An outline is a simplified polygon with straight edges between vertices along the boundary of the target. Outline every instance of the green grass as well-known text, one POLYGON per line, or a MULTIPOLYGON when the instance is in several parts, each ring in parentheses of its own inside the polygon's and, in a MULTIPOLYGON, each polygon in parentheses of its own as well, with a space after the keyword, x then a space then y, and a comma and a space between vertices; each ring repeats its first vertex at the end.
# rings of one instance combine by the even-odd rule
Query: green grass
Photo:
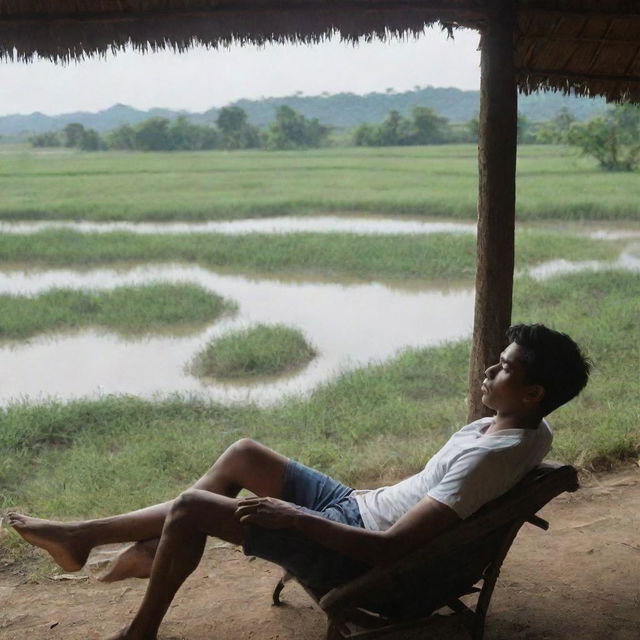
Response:
MULTIPOLYGON (((43 266, 97 266, 122 262, 143 264, 148 262, 181 261, 219 269, 231 269, 235 272, 315 274, 325 277, 340 276, 401 278, 454 278, 473 277, 475 270, 476 240, 471 234, 438 234, 397 236, 307 233, 276 235, 251 234, 236 236, 226 236, 221 234, 157 235, 141 235, 123 232, 88 234, 66 230, 49 230, 34 234, 0 235, 0 264, 25 264, 43 266)), ((519 231, 516 238, 517 267, 521 268, 563 256, 566 260, 613 259, 619 254, 620 246, 610 242, 539 230, 519 231)))
POLYGON ((49 331, 72 330, 89 326, 99 326, 129 334, 196 326, 212 321, 224 313, 235 310, 235 304, 197 285, 158 283, 144 286, 126 286, 104 291, 82 291, 67 289, 53 289, 32 297, 16 295, 0 295, 0 339, 21 339, 49 331))
MULTIPOLYGON (((25 151, 0 154, 0 219, 159 220, 208 220, 263 216, 341 212, 364 212, 437 216, 474 220, 477 196, 477 150, 474 144, 430 147, 394 148, 343 148, 282 152, 247 151, 237 152, 124 153, 120 152, 82 153, 25 151)), ((580 157, 569 148, 546 146, 520 146, 518 162, 518 219, 639 219, 640 206, 635 195, 638 173, 609 173, 599 170, 595 161, 580 157)))
MULTIPOLYGON (((128 397, 40 405, 16 404, 0 411, 0 507, 18 507, 43 516, 78 517, 112 513, 167 499, 195 480, 228 444, 247 435, 362 488, 416 472, 455 429, 464 423, 468 340, 432 348, 407 351, 390 362, 353 371, 316 390, 308 399, 291 399, 281 406, 261 409, 254 406, 226 407, 192 398, 175 398, 154 402, 128 397)), ((581 273, 540 282, 525 278, 517 281, 514 321, 540 321, 573 335, 593 358, 596 366, 590 384, 581 396, 553 414, 551 422, 556 434, 552 457, 569 462, 602 467, 640 452, 639 408, 637 403, 640 281, 635 274, 613 271, 605 273, 581 273)))
POLYGON ((298 368, 310 361, 316 354, 315 350, 307 343, 303 334, 297 329, 279 324, 275 325, 258 325, 234 331, 211 341, 196 355, 192 364, 192 369, 196 375, 203 377, 231 378, 274 375, 298 368))

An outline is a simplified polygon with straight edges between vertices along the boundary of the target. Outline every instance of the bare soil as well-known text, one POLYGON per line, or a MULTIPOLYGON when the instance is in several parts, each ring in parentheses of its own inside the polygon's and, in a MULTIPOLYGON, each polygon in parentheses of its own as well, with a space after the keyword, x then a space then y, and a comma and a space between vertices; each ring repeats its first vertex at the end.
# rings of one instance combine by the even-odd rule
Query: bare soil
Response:
MULTIPOLYGON (((552 523, 548 533, 525 524, 504 565, 488 614, 486 640, 552 640, 575 639, 638 640, 640 636, 640 468, 633 466, 611 474, 583 477, 583 488, 576 494, 560 496, 539 514, 552 523)), ((159 635, 160 640, 250 640, 323 640, 326 621, 299 586, 290 581, 283 593, 284 606, 277 608, 270 605, 271 592, 282 570, 259 559, 249 561, 239 550, 214 540, 208 547, 200 567, 187 581, 171 608, 159 635)), ((101 639, 116 631, 132 616, 143 594, 146 582, 133 579, 109 585, 98 582, 93 571, 82 570, 71 579, 27 579, 15 570, 0 572, 0 638, 8 640, 101 639)), ((402 633, 394 638, 462 640, 468 638, 455 617, 438 617, 432 626, 414 634, 402 633)), ((95 554, 89 567, 100 566, 101 553, 95 554)))

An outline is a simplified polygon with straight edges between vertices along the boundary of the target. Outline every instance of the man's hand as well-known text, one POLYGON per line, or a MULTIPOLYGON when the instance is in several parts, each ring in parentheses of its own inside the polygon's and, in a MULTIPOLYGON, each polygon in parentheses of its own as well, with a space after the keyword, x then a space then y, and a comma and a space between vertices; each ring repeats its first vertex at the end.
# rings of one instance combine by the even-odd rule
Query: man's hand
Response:
POLYGON ((297 519, 300 514, 300 510, 293 504, 277 499, 269 497, 253 497, 240 500, 234 516, 244 525, 249 524, 255 524, 270 529, 293 528, 297 519))

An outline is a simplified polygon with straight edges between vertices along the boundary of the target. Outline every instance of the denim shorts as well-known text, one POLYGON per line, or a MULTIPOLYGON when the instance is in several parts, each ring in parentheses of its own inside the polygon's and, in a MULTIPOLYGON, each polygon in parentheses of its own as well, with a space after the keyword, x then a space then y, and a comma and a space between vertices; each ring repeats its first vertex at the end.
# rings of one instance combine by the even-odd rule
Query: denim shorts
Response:
MULTIPOLYGON (((299 532, 287 529, 270 530, 256 525, 245 526, 243 548, 246 555, 256 556, 278 564, 304 584, 319 593, 325 593, 334 587, 344 583, 368 570, 370 566, 310 540, 299 532)), ((352 526, 364 528, 356 500, 351 496, 353 489, 342 484, 325 475, 291 459, 285 470, 282 499, 300 506, 309 512, 324 518, 352 526)))

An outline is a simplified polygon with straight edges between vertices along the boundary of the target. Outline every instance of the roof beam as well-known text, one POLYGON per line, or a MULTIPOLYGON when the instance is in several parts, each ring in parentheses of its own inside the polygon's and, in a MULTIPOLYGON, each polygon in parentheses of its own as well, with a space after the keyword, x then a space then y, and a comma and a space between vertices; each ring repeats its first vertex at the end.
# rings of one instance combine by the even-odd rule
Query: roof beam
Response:
POLYGON ((201 7, 196 10, 175 8, 131 11, 113 11, 43 12, 3 15, 0 11, 0 23, 50 22, 58 20, 80 22, 162 19, 211 18, 221 14, 229 14, 240 15, 244 13, 259 14, 263 12, 292 13, 339 13, 387 12, 398 13, 406 9, 419 10, 427 14, 431 14, 434 20, 445 22, 483 20, 487 17, 485 9, 476 2, 461 3, 443 6, 442 1, 430 0, 351 0, 336 2, 328 2, 324 0, 310 0, 297 2, 272 0, 241 0, 237 2, 220 2, 211 7, 201 7))
POLYGON ((625 19, 629 18, 640 17, 640 3, 623 11, 619 9, 613 8, 607 10, 606 8, 595 11, 588 8, 576 8, 566 7, 562 8, 543 5, 534 5, 530 3, 526 5, 520 5, 517 10, 518 17, 522 16, 531 17, 558 16, 574 17, 581 16, 597 19, 607 19, 614 18, 625 19))
MULTIPOLYGON (((593 44, 597 45, 603 42, 603 38, 579 36, 559 36, 551 33, 544 35, 532 35, 526 34, 521 36, 521 42, 539 42, 547 44, 555 42, 585 44, 593 44)), ((608 35, 606 39, 607 46, 620 44, 623 45, 636 45, 639 39, 621 38, 617 38, 614 36, 608 35)))

